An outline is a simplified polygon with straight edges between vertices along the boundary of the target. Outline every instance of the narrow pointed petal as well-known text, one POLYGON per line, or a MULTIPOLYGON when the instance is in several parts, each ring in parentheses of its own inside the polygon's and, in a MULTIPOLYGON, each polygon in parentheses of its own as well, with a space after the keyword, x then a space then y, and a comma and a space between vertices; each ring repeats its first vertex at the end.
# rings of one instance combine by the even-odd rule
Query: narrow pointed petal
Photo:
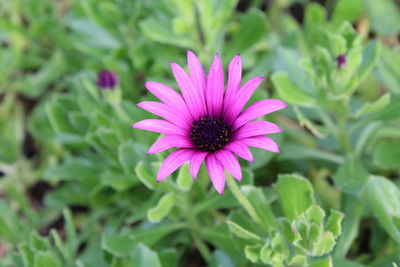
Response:
POLYGON ((154 95, 167 105, 172 107, 177 108, 183 111, 188 112, 188 109, 184 100, 180 94, 173 89, 163 84, 156 82, 145 82, 145 87, 154 95))
POLYGON ((201 117, 205 112, 202 105, 201 98, 201 92, 195 88, 191 80, 187 74, 184 69, 175 63, 171 63, 172 72, 181 91, 186 104, 190 112, 195 120, 201 117))
POLYGON ((207 155, 208 155, 208 152, 204 152, 196 151, 196 154, 195 152, 190 160, 190 173, 193 179, 196 179, 198 173, 202 163, 207 155))
POLYGON ((168 149, 175 147, 186 148, 194 148, 194 145, 191 139, 188 138, 180 135, 166 135, 168 136, 164 136, 159 139, 154 143, 153 144, 148 151, 148 154, 152 154, 161 152, 168 149))
POLYGON ((260 135, 278 133, 282 131, 277 125, 271 122, 267 121, 255 121, 251 122, 248 122, 248 123, 244 125, 233 133, 233 138, 234 140, 241 139, 254 136, 258 136, 260 135))
POLYGON ((222 149, 215 152, 215 155, 219 161, 230 174, 239 181, 243 180, 242 179, 242 173, 240 165, 238 160, 232 152, 228 150, 222 149))
POLYGON ((262 136, 256 136, 247 138, 240 140, 242 141, 247 145, 253 147, 255 147, 267 150, 273 152, 280 153, 278 145, 270 138, 266 136, 260 135, 262 136))
POLYGON ((222 107, 223 102, 224 86, 224 75, 223 70, 222 63, 218 54, 215 57, 213 62, 210 68, 207 80, 206 100, 207 108, 209 114, 217 117, 220 115, 222 107))
POLYGON ((241 140, 236 140, 238 141, 232 141, 228 144, 224 146, 224 149, 230 150, 232 152, 236 154, 240 157, 248 161, 252 162, 253 160, 253 156, 250 150, 241 140))
POLYGON ((240 114, 236 119, 234 123, 233 122, 232 131, 233 131, 239 128, 246 123, 257 118, 273 112, 287 107, 287 106, 283 101, 275 99, 264 99, 266 100, 261 100, 251 105, 241 113, 240 114))
POLYGON ((199 93, 200 100, 204 111, 206 110, 205 94, 206 88, 206 76, 203 68, 199 60, 195 54, 192 51, 188 50, 187 53, 187 57, 188 65, 190 73, 190 77, 194 86, 199 93))
POLYGON ((190 159, 195 151, 194 151, 190 149, 178 149, 174 151, 165 159, 160 168, 157 175, 157 182, 160 182, 171 174, 182 165, 190 159))
POLYGON ((224 170, 222 165, 217 159, 215 155, 210 153, 206 158, 206 166, 212 182, 214 187, 219 194, 222 195, 224 190, 225 182, 225 177, 224 170))
POLYGON ((229 124, 232 124, 247 102, 253 94, 262 81, 263 81, 264 77, 256 77, 246 82, 239 91, 235 94, 234 101, 230 102, 232 103, 231 108, 226 110, 226 114, 224 114, 224 117, 229 124))
POLYGON ((155 132, 162 134, 169 135, 169 134, 182 135, 186 136, 188 133, 184 130, 169 122, 164 120, 154 119, 147 119, 138 122, 133 125, 132 128, 140 129, 155 132))
POLYGON ((172 123, 181 128, 188 130, 191 128, 192 121, 190 117, 185 116, 180 112, 173 108, 165 104, 157 102, 151 101, 145 101, 140 103, 136 105, 147 111, 167 120, 172 123))
POLYGON ((229 110, 231 106, 234 99, 235 94, 236 94, 240 87, 241 80, 242 70, 241 58, 240 55, 236 55, 231 61, 229 64, 228 69, 228 79, 226 91, 224 97, 224 113, 228 110, 229 110))

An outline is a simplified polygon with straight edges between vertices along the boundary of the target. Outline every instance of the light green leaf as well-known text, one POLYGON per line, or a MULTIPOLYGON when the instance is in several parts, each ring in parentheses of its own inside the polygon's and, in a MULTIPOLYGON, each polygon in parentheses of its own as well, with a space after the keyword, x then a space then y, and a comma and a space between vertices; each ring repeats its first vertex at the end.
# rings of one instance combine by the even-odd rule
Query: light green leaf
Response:
POLYGON ((190 164, 186 163, 180 168, 176 182, 178 186, 181 190, 185 192, 190 190, 191 189, 194 182, 193 183, 193 179, 190 174, 189 167, 189 165, 190 164))
POLYGON ((272 80, 273 84, 277 91, 280 97, 285 101, 291 104, 303 106, 311 106, 316 102, 313 98, 301 91, 302 90, 296 86, 289 78, 288 74, 281 72, 279 72, 272 75, 272 80))
POLYGON ((244 249, 244 252, 247 259, 254 263, 256 263, 260 261, 260 247, 258 246, 254 246, 246 245, 244 249))
POLYGON ((142 161, 139 161, 136 166, 135 169, 136 174, 139 180, 148 188, 152 190, 155 186, 157 184, 156 179, 156 177, 151 174, 147 169, 142 161))
POLYGON ((391 96, 389 93, 383 94, 380 98, 373 102, 368 102, 363 105, 356 113, 356 117, 358 117, 371 113, 384 109, 390 102, 391 96))
POLYGON ((333 234, 330 232, 326 232, 319 238, 315 244, 314 251, 313 255, 314 254, 316 256, 321 256, 325 254, 330 252, 333 248, 336 243, 333 234))
POLYGON ((43 266, 50 267, 60 267, 62 266, 60 261, 59 261, 57 257, 49 252, 38 252, 35 256, 34 263, 33 267, 45 267, 43 266))
POLYGON ((158 256, 157 253, 151 250, 146 246, 142 244, 140 244, 135 247, 131 253, 132 263, 136 267, 162 267, 158 256))
POLYGON ((257 235, 249 231, 242 227, 238 224, 232 221, 227 221, 227 224, 230 231, 236 236, 243 239, 255 241, 261 241, 261 238, 257 235))
POLYGON ((118 257, 124 257, 130 254, 133 250, 137 244, 137 242, 134 238, 129 235, 125 234, 108 234, 102 236, 102 248, 113 255, 117 256, 118 257))
POLYGON ((362 164, 359 158, 355 156, 349 156, 343 165, 341 165, 336 173, 333 177, 335 184, 342 190, 347 193, 352 194, 359 194, 364 188, 368 180, 368 173, 362 164))
POLYGON ((293 174, 286 174, 284 175, 279 175, 278 181, 274 186, 275 190, 277 190, 279 197, 280 203, 283 209, 285 215, 289 220, 293 220, 303 213, 315 202, 314 197, 314 192, 312 187, 309 181, 303 177, 299 175, 293 174))
POLYGON ((327 220, 325 230, 331 232, 336 239, 341 233, 342 231, 342 222, 345 216, 343 213, 338 211, 334 210, 331 209, 330 214, 327 220))
POLYGON ((175 200, 175 195, 172 193, 167 193, 160 199, 156 207, 152 208, 148 210, 147 215, 149 221, 154 223, 159 222, 169 215, 170 212, 174 206, 176 201, 175 200))
POLYGON ((380 143, 376 146, 373 152, 373 159, 376 164, 381 167, 385 169, 391 169, 395 170, 400 168, 400 141, 396 140, 392 140, 394 141, 389 141, 380 143))
POLYGON ((389 180, 383 177, 377 176, 370 176, 370 182, 368 185, 368 198, 369 204, 375 217, 386 231, 396 242, 400 244, 400 225, 396 225, 396 221, 400 216, 400 191, 396 185, 389 180))

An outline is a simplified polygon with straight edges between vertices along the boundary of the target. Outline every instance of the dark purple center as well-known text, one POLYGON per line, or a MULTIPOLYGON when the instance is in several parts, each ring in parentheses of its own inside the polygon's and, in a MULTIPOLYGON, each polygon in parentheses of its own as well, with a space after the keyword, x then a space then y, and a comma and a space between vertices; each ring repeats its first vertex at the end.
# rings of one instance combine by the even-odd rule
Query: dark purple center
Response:
POLYGON ((224 146, 225 144, 229 142, 230 135, 230 131, 229 127, 223 120, 207 115, 198 120, 193 123, 191 134, 192 139, 197 148, 203 151, 209 152, 213 152, 218 150, 224 146))

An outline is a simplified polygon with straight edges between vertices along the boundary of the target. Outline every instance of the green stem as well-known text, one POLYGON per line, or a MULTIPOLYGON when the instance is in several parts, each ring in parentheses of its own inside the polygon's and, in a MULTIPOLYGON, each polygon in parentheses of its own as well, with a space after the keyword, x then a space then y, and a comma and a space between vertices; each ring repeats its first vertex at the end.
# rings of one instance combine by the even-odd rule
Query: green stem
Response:
POLYGON ((204 259, 207 263, 210 259, 211 255, 211 253, 208 247, 205 242, 202 238, 200 234, 201 228, 197 221, 191 208, 190 207, 190 199, 189 199, 187 194, 184 194, 184 199, 183 197, 182 202, 183 206, 182 206, 186 219, 189 230, 190 228, 191 235, 198 250, 201 255, 204 259))
POLYGON ((240 190, 238 186, 231 176, 230 175, 226 175, 226 180, 229 187, 231 191, 234 196, 243 207, 253 220, 261 226, 263 225, 261 218, 259 216, 254 208, 245 196, 240 190))
POLYGON ((346 117, 339 117, 338 120, 338 129, 337 136, 340 143, 344 152, 346 153, 350 153, 352 150, 348 135, 346 129, 346 117))

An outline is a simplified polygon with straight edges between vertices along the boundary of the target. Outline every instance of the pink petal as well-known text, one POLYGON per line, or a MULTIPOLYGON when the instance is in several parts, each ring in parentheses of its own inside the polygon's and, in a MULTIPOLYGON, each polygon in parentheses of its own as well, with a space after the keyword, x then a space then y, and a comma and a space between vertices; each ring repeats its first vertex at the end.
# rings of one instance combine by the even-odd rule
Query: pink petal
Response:
POLYGON ((165 135, 171 134, 184 135, 185 137, 188 133, 188 132, 167 121, 163 120, 155 119, 148 119, 137 122, 131 127, 133 128, 139 129, 156 132, 162 134, 167 134, 165 135))
POLYGON ((250 150, 241 140, 236 140, 238 141, 232 141, 228 143, 228 144, 224 146, 224 149, 230 150, 232 152, 236 154, 240 157, 248 161, 253 161, 253 157, 250 150))
POLYGON ((210 68, 207 80, 206 101, 208 112, 211 115, 218 117, 220 114, 222 108, 224 89, 224 75, 223 70, 222 63, 218 54, 217 53, 210 68))
POLYGON ((262 81, 263 81, 264 77, 256 77, 246 82, 239 91, 235 94, 234 98, 231 102, 232 104, 230 109, 227 109, 225 114, 224 115, 225 120, 230 124, 232 124, 240 112, 262 81))
POLYGON ((231 151, 223 149, 221 149, 217 151, 216 150, 215 155, 219 161, 230 174, 239 181, 241 181, 242 177, 242 173, 240 165, 238 160, 231 151))
POLYGON ((195 120, 199 119, 205 112, 202 105, 201 98, 201 92, 195 88, 191 80, 183 68, 176 64, 172 62, 171 65, 172 71, 179 87, 183 95, 186 104, 190 112, 195 120))
POLYGON ((179 135, 166 135, 168 136, 164 136, 159 139, 152 145, 148 151, 148 154, 151 154, 158 153, 165 150, 175 147, 186 148, 193 148, 194 146, 192 140, 186 137, 179 135))
POLYGON ((189 112, 188 111, 186 104, 183 99, 182 96, 173 89, 163 84, 156 82, 147 82, 146 81, 145 86, 149 91, 163 102, 169 106, 185 111, 189 112))
POLYGON ((202 104, 204 112, 205 110, 206 112, 205 94, 206 88, 206 76, 203 68, 199 60, 195 54, 192 51, 188 50, 187 53, 187 57, 188 65, 190 73, 190 77, 195 88, 199 93, 200 100, 202 104))
POLYGON ((240 140, 242 141, 247 145, 253 147, 255 147, 267 150, 274 152, 280 152, 279 149, 278 145, 270 138, 266 136, 260 135, 262 136, 256 136, 247 138, 240 140))
POLYGON ((283 101, 275 99, 266 99, 257 102, 251 105, 246 109, 238 116, 233 124, 232 128, 232 132, 233 131, 240 127, 249 121, 253 120, 259 117, 270 113, 287 107, 287 106, 283 101))
POLYGON ((167 177, 182 165, 190 159, 195 151, 191 149, 178 149, 174 151, 165 159, 160 168, 157 175, 157 182, 161 181, 167 177))
POLYGON ((249 122, 244 125, 233 133, 233 139, 241 139, 249 137, 262 135, 267 134, 277 133, 281 132, 281 129, 275 124, 271 122, 267 121, 252 121, 254 122, 249 122))
POLYGON ((223 193, 225 184, 225 176, 223 167, 214 154, 209 154, 206 158, 206 166, 212 182, 215 188, 220 195, 223 193))
POLYGON ((192 121, 191 117, 184 116, 182 113, 165 104, 157 102, 151 101, 145 101, 138 104, 136 105, 147 111, 165 119, 171 122, 177 126, 182 128, 188 131, 191 127, 192 121))
POLYGON ((228 71, 228 79, 226 91, 224 97, 224 113, 228 110, 230 109, 233 100, 235 95, 239 89, 240 87, 242 71, 241 59, 240 55, 236 55, 231 61, 229 64, 228 71))
POLYGON ((196 179, 198 173, 201 165, 205 158, 208 154, 208 152, 203 152, 197 151, 197 152, 193 154, 192 158, 190 160, 190 173, 193 179, 196 179))

